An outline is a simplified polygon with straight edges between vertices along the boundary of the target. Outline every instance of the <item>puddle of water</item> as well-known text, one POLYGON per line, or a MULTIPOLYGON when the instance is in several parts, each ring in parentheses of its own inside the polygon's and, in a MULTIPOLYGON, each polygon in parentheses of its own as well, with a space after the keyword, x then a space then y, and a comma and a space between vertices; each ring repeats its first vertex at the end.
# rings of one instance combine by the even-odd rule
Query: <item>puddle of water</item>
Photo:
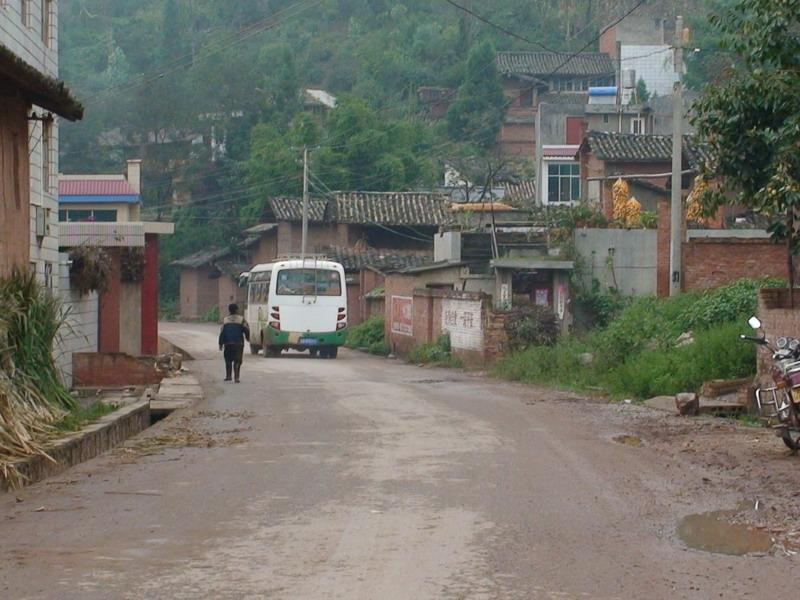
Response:
POLYGON ((615 442, 633 447, 642 447, 643 443, 640 437, 629 435, 620 435, 613 438, 615 442))
POLYGON ((677 530, 677 535, 685 544, 691 548, 714 553, 738 556, 754 553, 765 553, 770 551, 773 545, 773 540, 768 533, 741 524, 731 523, 730 519, 736 515, 738 511, 725 510, 686 516, 680 523, 677 530))

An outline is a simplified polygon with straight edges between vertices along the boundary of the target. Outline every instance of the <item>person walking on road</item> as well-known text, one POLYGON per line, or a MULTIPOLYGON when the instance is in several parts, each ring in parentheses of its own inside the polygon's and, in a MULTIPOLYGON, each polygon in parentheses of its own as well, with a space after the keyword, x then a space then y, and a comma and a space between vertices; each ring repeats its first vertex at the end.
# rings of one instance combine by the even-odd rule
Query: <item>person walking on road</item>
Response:
POLYGON ((249 325, 243 316, 238 314, 239 306, 232 303, 229 307, 229 315, 224 319, 219 338, 219 349, 224 352, 226 375, 225 381, 231 381, 232 370, 236 383, 240 383, 240 371, 243 360, 244 346, 245 340, 249 341, 250 335, 249 325))

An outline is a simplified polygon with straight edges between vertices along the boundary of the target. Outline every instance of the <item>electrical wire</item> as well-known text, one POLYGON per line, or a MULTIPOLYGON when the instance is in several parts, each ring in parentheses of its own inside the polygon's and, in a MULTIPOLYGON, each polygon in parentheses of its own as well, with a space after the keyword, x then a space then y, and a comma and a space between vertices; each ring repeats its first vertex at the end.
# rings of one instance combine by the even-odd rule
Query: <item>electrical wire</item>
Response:
POLYGON ((477 13, 469 8, 458 3, 452 0, 443 0, 447 3, 461 11, 473 17, 487 25, 511 37, 519 40, 531 45, 537 46, 549 52, 559 54, 569 54, 566 52, 558 51, 548 47, 540 42, 530 39, 522 35, 508 29, 500 25, 477 13))

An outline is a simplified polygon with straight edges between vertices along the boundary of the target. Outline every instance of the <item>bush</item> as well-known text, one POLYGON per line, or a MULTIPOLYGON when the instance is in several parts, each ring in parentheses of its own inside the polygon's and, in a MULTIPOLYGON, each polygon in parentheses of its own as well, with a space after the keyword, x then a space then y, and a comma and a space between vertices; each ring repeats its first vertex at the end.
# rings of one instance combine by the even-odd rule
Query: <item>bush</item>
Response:
POLYGON ((606 292, 601 291, 599 281, 595 279, 592 282, 591 290, 582 292, 575 295, 574 301, 584 307, 591 315, 596 325, 600 327, 606 327, 624 308, 630 304, 631 299, 622 295, 615 289, 610 289, 606 292))
POLYGON ((746 317, 755 312, 758 288, 777 284, 774 280, 744 281, 703 293, 689 293, 666 299, 642 298, 633 300, 603 329, 593 332, 580 341, 574 338, 562 340, 552 347, 538 346, 507 356, 495 365, 494 373, 502 378, 576 389, 600 388, 618 397, 646 398, 658 395, 698 390, 704 382, 713 379, 729 379, 751 376, 755 371, 755 347, 741 343, 737 336, 746 329, 746 317), (678 336, 689 330, 693 331, 694 343, 680 347, 675 346, 678 336), (591 353, 594 359, 585 365, 579 359, 581 353, 591 353))
POLYGON ((409 352, 408 359, 411 362, 421 364, 434 364, 439 366, 458 367, 462 367, 462 361, 451 354, 450 334, 445 333, 440 336, 436 343, 431 343, 413 347, 409 352))
POLYGON ((556 342, 559 332, 558 324, 554 312, 548 307, 534 306, 518 308, 508 312, 505 323, 505 330, 508 336, 509 347, 514 351, 523 350, 531 346, 550 346, 556 342))
POLYGON ((668 395, 699 390, 704 382, 713 379, 732 379, 750 376, 754 373, 756 352, 755 345, 742 343, 738 338, 743 329, 741 324, 731 323, 716 326, 696 335, 694 343, 680 348, 669 348, 645 351, 610 371, 604 379, 606 388, 614 394, 645 398, 661 395, 668 395))
POLYGON ((556 345, 550 347, 542 346, 529 348, 521 352, 504 357, 494 365, 493 372, 496 376, 506 379, 528 383, 534 383, 573 388, 582 389, 592 385, 592 374, 589 369, 579 362, 578 357, 589 349, 586 344, 571 337, 562 341, 556 345))
POLYGON ((351 348, 370 348, 372 345, 385 343, 385 318, 382 316, 375 316, 350 329, 348 333, 347 346, 351 348))
POLYGON ((716 324, 737 321, 755 314, 758 305, 757 296, 758 290, 764 287, 785 287, 785 282, 778 279, 765 278, 760 280, 753 280, 743 279, 721 288, 704 293, 698 300, 681 315, 684 329, 695 329, 706 328, 716 324))
POLYGON ((215 305, 206 312, 201 319, 203 322, 212 323, 220 323, 220 309, 218 305, 215 305))

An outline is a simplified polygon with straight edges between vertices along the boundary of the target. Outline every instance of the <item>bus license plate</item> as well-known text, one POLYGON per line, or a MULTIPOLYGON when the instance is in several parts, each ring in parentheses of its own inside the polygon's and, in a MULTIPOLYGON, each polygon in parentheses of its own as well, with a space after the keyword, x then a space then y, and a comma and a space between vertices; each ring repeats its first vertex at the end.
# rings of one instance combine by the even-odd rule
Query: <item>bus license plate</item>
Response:
POLYGON ((301 345, 308 346, 314 346, 318 344, 318 340, 311 338, 304 338, 300 340, 301 345))

